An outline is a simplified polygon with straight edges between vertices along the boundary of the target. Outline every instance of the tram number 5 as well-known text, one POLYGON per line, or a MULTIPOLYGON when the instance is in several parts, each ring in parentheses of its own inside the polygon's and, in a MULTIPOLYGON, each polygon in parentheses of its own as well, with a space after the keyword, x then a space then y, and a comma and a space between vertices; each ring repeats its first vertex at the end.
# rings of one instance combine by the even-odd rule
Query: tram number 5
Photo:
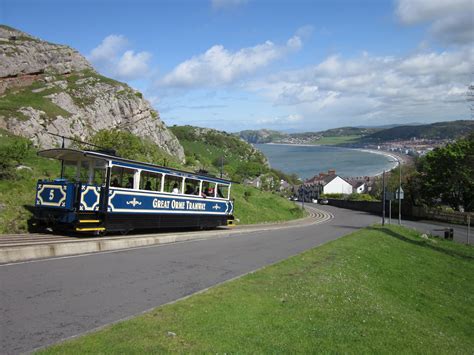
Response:
POLYGON ((54 199, 54 190, 51 189, 49 193, 49 199, 50 201, 54 199))

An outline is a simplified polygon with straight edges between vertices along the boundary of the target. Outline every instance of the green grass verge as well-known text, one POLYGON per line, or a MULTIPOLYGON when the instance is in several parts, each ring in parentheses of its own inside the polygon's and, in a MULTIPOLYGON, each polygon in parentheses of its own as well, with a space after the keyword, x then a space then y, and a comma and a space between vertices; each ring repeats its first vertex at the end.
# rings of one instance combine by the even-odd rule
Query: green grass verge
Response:
POLYGON ((45 354, 74 353, 153 353, 165 352, 194 353, 305 353, 324 352, 347 353, 474 353, 474 248, 437 239, 423 240, 416 232, 397 226, 382 227, 378 226, 361 230, 338 240, 308 251, 279 263, 176 303, 158 308, 144 315, 108 327, 98 332, 52 347, 41 352, 45 354))
POLYGON ((346 136, 323 136, 323 137, 319 139, 314 141, 313 144, 328 145, 336 145, 340 144, 353 143, 355 142, 363 136, 359 135, 348 135, 346 136))
POLYGON ((249 224, 285 221, 304 217, 307 214, 302 209, 292 202, 275 194, 269 192, 265 192, 252 187, 233 184, 231 191, 231 196, 235 199, 234 203, 235 207, 234 213, 236 218, 240 220, 239 224, 249 224))

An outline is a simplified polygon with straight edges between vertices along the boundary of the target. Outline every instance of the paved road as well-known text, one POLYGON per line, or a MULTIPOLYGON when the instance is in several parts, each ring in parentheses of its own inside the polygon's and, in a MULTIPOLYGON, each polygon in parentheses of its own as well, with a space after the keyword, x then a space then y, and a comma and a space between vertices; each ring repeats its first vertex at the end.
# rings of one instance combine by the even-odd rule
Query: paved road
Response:
POLYGON ((344 235, 357 229, 380 221, 380 218, 366 213, 324 206, 324 209, 334 214, 335 218, 323 224, 273 231, 255 232, 224 238, 188 242, 106 253, 102 253, 0 266, 0 313, 0 345, 2 353, 18 353, 32 350, 144 311, 278 261, 344 235))

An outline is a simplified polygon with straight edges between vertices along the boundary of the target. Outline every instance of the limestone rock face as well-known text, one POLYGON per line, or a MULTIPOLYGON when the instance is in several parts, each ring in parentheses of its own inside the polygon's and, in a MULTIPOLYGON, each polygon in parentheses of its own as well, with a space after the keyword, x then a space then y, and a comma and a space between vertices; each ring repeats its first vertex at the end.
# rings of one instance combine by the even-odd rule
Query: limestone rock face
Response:
POLYGON ((128 131, 140 137, 148 138, 165 151, 179 160, 184 161, 184 150, 177 139, 161 120, 157 111, 153 109, 148 101, 143 98, 141 93, 120 82, 102 76, 96 72, 83 56, 76 51, 66 46, 48 43, 6 26, 0 26, 0 128, 31 139, 38 147, 47 148, 59 146, 62 138, 53 136, 49 133, 72 137, 87 141, 93 134, 102 129, 118 129, 128 131))
POLYGON ((85 58, 76 51, 68 46, 52 44, 38 39, 20 31, 4 26, 0 26, 0 56, 2 59, 0 66, 0 77, 8 77, 27 74, 42 73, 49 71, 53 71, 59 74, 69 73, 73 71, 78 71, 92 68, 85 58))

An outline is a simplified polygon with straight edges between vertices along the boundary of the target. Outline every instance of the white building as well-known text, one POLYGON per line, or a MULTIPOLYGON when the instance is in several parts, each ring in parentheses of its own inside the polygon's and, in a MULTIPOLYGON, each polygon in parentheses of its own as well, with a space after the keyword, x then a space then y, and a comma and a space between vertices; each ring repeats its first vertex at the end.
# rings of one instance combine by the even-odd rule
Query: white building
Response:
POLYGON ((322 182, 322 193, 327 194, 333 193, 346 194, 350 194, 353 192, 353 188, 351 184, 344 179, 337 175, 330 175, 326 176, 322 182))
POLYGON ((360 181, 361 182, 356 182, 353 186, 353 192, 359 194, 364 193, 365 189, 366 191, 366 186, 364 182, 360 181))

